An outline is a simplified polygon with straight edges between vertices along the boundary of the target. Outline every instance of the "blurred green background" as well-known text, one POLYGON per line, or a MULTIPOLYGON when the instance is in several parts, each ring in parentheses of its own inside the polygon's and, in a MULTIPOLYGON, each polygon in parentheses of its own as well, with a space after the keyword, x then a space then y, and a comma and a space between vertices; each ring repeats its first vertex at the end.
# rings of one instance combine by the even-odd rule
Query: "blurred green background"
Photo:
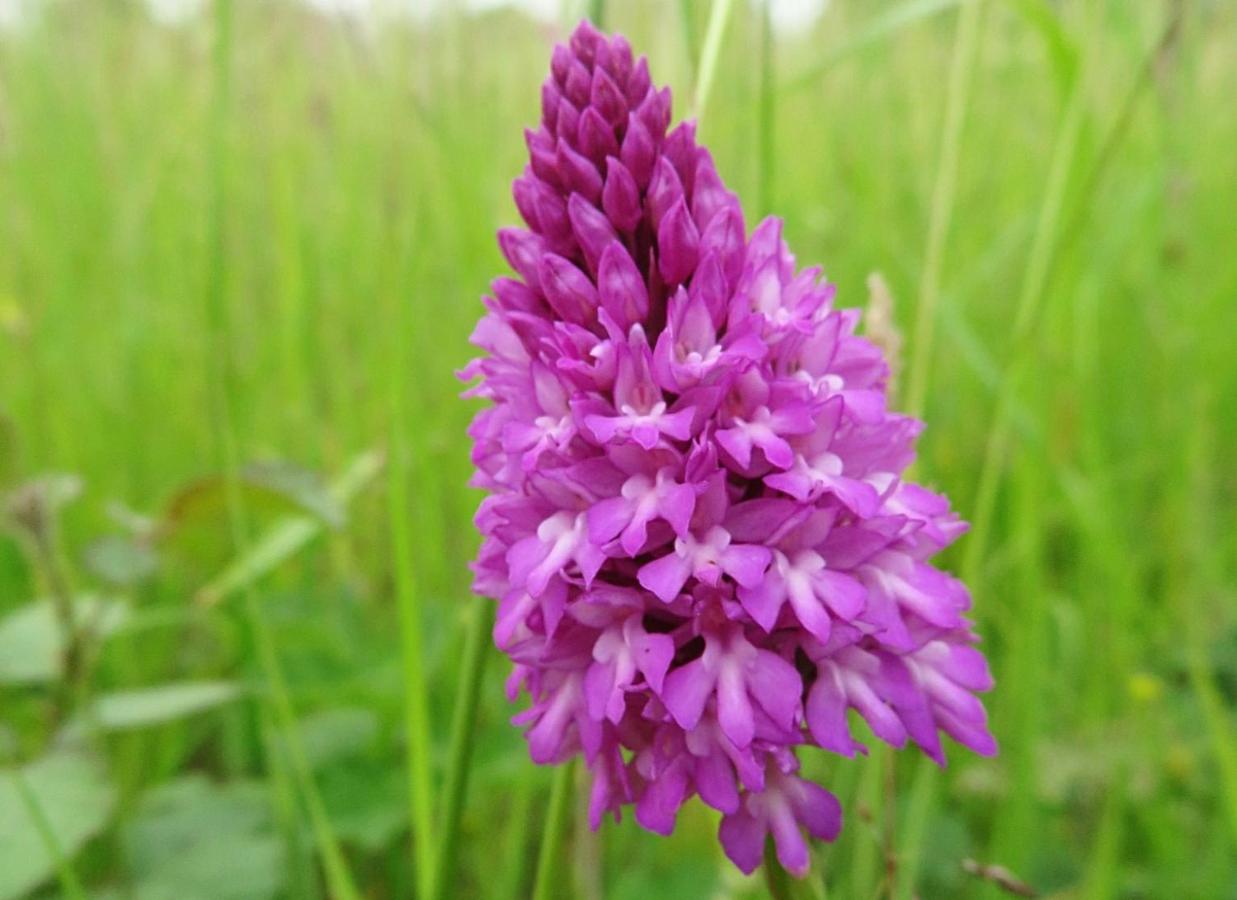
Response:
MULTIPOLYGON (((406 897, 437 882, 440 897, 516 898, 531 892, 553 774, 531 765, 501 688, 506 666, 489 644, 484 602, 470 596, 467 563, 476 547, 465 426, 473 411, 454 379, 489 279, 505 271, 492 233, 516 218, 509 196, 553 42, 583 10, 551 0, 547 17, 446 3, 405 16, 401 2, 10 0, 0 4, 0 478, 6 506, 0 569, 0 896, 123 898, 406 897)), ((968 579, 998 686, 987 700, 1002 754, 985 761, 953 747, 944 773, 909 752, 849 761, 804 753, 807 769, 842 798, 848 824, 794 897, 997 897, 1030 887, 1050 897, 1237 898, 1237 4, 1212 0, 774 1, 774 10, 737 0, 726 23, 702 136, 750 214, 779 213, 801 263, 823 262, 844 306, 869 305, 868 273, 883 273, 905 341, 899 390, 929 421, 916 474, 949 494, 975 528, 945 561, 968 579)), ((764 897, 763 878, 743 879, 720 855, 713 813, 693 802, 670 840, 642 833, 629 818, 592 836, 571 813, 551 865, 564 898, 764 897)), ((605 3, 605 26, 624 31, 676 94, 676 118, 689 112, 711 13, 708 2, 605 3)))

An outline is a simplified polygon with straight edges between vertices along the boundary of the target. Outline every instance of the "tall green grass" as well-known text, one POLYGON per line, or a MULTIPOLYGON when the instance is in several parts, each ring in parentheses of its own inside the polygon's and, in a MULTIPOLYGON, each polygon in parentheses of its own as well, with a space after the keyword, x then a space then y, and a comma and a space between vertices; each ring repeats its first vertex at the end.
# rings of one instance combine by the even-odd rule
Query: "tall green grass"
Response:
MULTIPOLYGON (((41 891, 124 897, 192 882, 152 835, 173 833, 172 813, 212 825, 180 857, 217 860, 243 896, 762 897, 767 882, 740 878, 719 854, 712 811, 689 805, 670 840, 643 833, 629 819, 582 839, 576 779, 531 765, 503 694, 504 663, 488 644, 489 610, 468 591, 474 548, 466 425, 473 411, 455 382, 488 280, 504 270, 492 232, 515 217, 507 189, 523 164, 521 127, 535 120, 553 29, 507 11, 474 16, 457 9, 416 25, 319 16, 292 2, 224 2, 180 26, 153 24, 138 3, 50 3, 19 32, 0 33, 0 479, 13 484, 50 470, 80 474, 86 493, 61 514, 75 585, 129 602, 129 622, 104 643, 86 695, 218 679, 245 688, 241 700, 124 731, 97 721, 82 752, 103 760, 117 800, 90 835, 58 834, 54 791, 15 767, 38 847, 53 848, 41 891), (152 575, 107 581, 97 540, 136 536, 159 557, 152 575), (281 460, 296 482, 254 482, 250 462, 281 460)), ((819 848, 812 885, 772 885, 795 896, 999 897, 1005 874, 1051 896, 1233 897, 1237 880, 1237 468, 1237 356, 1236 153, 1237 11, 1208 0, 833 3, 809 33, 773 33, 762 3, 605 3, 606 25, 625 32, 675 90, 679 112, 704 109, 701 135, 749 209, 779 213, 801 262, 823 262, 845 305, 864 306, 869 272, 885 275, 907 343, 900 391, 927 422, 917 475, 947 492, 975 527, 946 562, 967 577, 998 686, 987 700, 1002 754, 986 761, 954 749, 943 773, 905 752, 848 761, 804 753, 805 767, 842 798, 848 822, 837 844, 819 848)), ((0 680, 0 757, 22 764, 67 750, 54 728, 55 690, 0 680)), ((52 587, 16 531, 0 537, 0 674, 5 616, 52 587)))

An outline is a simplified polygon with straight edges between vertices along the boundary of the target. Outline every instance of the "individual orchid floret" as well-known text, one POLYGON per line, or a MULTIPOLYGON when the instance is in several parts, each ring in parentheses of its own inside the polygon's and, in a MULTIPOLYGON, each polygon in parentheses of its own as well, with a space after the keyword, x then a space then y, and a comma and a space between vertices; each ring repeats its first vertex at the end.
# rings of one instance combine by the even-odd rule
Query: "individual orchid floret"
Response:
POLYGON ((682 805, 696 796, 723 815, 719 837, 727 856, 746 873, 758 866, 770 836, 781 867, 798 876, 809 868, 810 839, 834 840, 843 812, 831 793, 801 777, 797 755, 810 747, 846 756, 865 751, 850 728, 861 717, 877 739, 897 747, 914 744, 943 765, 942 732, 980 754, 996 752, 978 695, 993 685, 967 616, 971 599, 964 585, 934 566, 931 558, 966 531, 944 497, 906 479, 922 424, 888 409, 888 366, 877 347, 857 334, 858 312, 834 308, 836 288, 815 268, 798 269, 776 217, 748 229, 739 200, 725 185, 690 121, 671 128, 671 99, 626 42, 583 24, 553 52, 538 125, 525 133, 529 162, 512 187, 524 227, 499 230, 498 245, 515 275, 496 279, 472 338, 483 354, 461 372, 484 405, 470 427, 475 486, 487 492, 474 519, 483 539, 474 566, 474 591, 498 600, 493 641, 513 663, 507 696, 529 698, 519 716, 534 762, 554 765, 581 754, 591 773, 589 824, 631 807, 640 826, 669 835, 682 805))

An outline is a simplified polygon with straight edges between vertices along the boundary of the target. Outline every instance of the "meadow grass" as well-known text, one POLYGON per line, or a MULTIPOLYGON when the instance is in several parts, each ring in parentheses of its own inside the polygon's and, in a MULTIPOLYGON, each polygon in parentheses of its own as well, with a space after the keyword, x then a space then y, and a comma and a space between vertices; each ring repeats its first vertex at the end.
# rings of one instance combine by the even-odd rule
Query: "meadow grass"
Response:
MULTIPOLYGON (((415 26, 317 15, 294 3, 224 0, 180 26, 151 23, 140 3, 56 2, 0 40, 0 479, 11 487, 48 471, 80 475, 85 494, 63 508, 56 540, 77 592, 123 599, 130 610, 69 702, 47 685, 7 678, 4 616, 57 588, 18 527, 0 537, 0 764, 12 764, 0 794, 26 810, 29 836, 0 831, 0 862, 21 845, 46 854, 43 895, 374 897, 761 897, 770 887, 735 874, 715 843, 716 816, 692 803, 669 840, 642 833, 629 818, 590 837, 580 829, 580 779, 532 766, 502 690, 506 667, 487 639, 492 611, 470 594, 467 564, 476 547, 465 427, 474 410, 455 381, 488 280, 504 271, 493 230, 516 219, 509 193, 557 30, 510 12, 447 12, 415 26), (100 798, 97 827, 62 832, 56 791, 30 762, 67 751, 77 713, 105 783, 70 786, 100 798), (202 710, 167 694, 141 727, 119 727, 93 699, 120 691, 207 681, 243 686, 242 698, 202 710)), ((676 92, 677 113, 705 109, 702 136, 749 210, 780 214, 801 263, 823 262, 843 305, 865 306, 869 272, 884 274, 907 345, 898 391, 928 421, 916 474, 949 494, 974 528, 946 561, 967 578, 998 688, 986 699, 1002 753, 987 761, 952 747, 944 772, 908 752, 849 760, 804 753, 806 769, 841 797, 848 821, 837 844, 819 847, 811 884, 771 887, 797 896, 1002 897, 1006 875, 1053 897, 1237 897, 1237 217, 1237 9, 1207 0, 832 3, 810 33, 776 34, 760 3, 605 3, 606 25, 625 32, 676 92)), ((15 895, 0 864, 0 898, 15 895)))

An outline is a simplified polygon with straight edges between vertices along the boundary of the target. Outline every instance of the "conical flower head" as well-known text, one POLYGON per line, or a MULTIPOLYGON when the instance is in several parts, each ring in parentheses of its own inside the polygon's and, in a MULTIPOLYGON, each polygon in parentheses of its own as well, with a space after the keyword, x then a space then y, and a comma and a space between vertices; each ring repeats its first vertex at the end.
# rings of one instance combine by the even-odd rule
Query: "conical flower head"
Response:
POLYGON ((746 872, 757 865, 769 834, 786 869, 802 875, 809 861, 803 834, 831 840, 841 827, 841 807, 825 789, 797 777, 797 747, 814 746, 847 756, 865 750, 848 728, 850 711, 864 718, 878 738, 899 747, 911 740, 943 765, 940 730, 979 753, 996 752, 977 693, 992 683, 967 621, 968 591, 929 559, 966 530, 944 498, 903 478, 921 424, 886 408, 887 365, 877 347, 855 334, 858 313, 833 307, 834 289, 816 269, 798 270, 775 217, 747 232, 739 201, 725 186, 689 122, 670 129, 672 103, 622 37, 607 38, 585 22, 553 55, 538 128, 526 132, 530 163, 513 188, 526 227, 500 230, 498 242, 517 276, 498 278, 472 340, 486 352, 463 373, 480 381, 469 393, 489 401, 471 426, 477 485, 488 492, 475 520, 485 539, 474 567, 476 592, 499 599, 494 641, 515 664, 507 687, 513 700, 525 690, 532 702, 521 715, 534 761, 553 764, 582 753, 593 774, 592 825, 630 805, 642 826, 668 834, 681 804, 694 795, 724 813, 720 837, 728 856, 746 872))

